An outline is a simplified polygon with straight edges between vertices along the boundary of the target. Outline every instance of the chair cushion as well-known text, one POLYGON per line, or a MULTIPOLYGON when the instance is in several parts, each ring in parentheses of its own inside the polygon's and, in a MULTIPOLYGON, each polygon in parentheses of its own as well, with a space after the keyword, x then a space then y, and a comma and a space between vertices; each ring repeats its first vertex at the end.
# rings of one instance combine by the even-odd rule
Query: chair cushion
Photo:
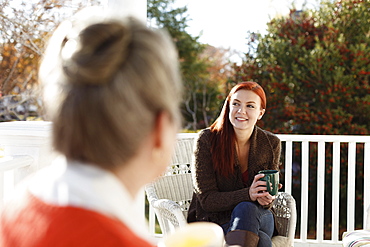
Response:
POLYGON ((370 230, 355 230, 357 231, 348 232, 344 232, 343 235, 342 245, 345 247, 356 247, 360 246, 365 247, 365 246, 370 247, 370 230))

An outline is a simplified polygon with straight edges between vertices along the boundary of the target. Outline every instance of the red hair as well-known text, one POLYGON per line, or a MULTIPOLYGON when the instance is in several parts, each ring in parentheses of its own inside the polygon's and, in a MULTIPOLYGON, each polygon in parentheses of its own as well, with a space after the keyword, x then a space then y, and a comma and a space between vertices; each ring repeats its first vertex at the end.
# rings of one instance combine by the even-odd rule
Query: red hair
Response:
POLYGON ((248 81, 249 82, 242 82, 234 86, 226 98, 220 114, 218 118, 215 121, 210 127, 211 132, 213 133, 211 143, 211 149, 213 165, 216 171, 220 173, 221 175, 226 176, 234 172, 235 156, 235 150, 234 146, 236 139, 234 130, 229 120, 230 102, 231 96, 240 90, 249 90, 254 92, 260 97, 261 101, 261 108, 266 110, 266 96, 264 91, 262 87, 257 83, 248 81))

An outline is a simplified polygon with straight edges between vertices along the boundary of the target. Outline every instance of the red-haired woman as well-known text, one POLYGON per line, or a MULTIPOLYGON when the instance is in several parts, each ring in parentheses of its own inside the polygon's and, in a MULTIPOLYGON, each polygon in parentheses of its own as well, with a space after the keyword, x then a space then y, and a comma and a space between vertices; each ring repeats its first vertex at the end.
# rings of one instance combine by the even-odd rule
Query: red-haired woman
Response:
POLYGON ((227 245, 254 246, 272 246, 271 240, 274 230, 274 217, 269 209, 275 197, 266 192, 266 182, 258 181, 264 174, 256 174, 261 170, 271 169, 279 170, 281 143, 277 136, 256 126, 256 122, 261 119, 265 112, 266 106, 266 97, 263 88, 255 82, 244 82, 233 87, 226 99, 219 117, 211 126, 200 133, 195 152, 195 161, 192 165, 193 173, 193 180, 195 191, 189 211, 188 221, 208 221, 218 223, 224 230, 227 245))

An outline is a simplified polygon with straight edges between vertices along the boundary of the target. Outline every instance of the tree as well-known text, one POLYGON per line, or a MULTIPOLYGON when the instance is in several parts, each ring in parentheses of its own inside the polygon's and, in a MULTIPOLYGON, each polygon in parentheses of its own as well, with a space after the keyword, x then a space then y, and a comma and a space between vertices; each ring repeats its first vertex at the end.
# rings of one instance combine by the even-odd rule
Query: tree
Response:
POLYGON ((269 105, 262 125, 275 132, 282 133, 323 134, 370 134, 370 116, 362 113, 370 111, 370 88, 369 84, 370 70, 369 54, 370 28, 368 24, 370 1, 353 1, 323 2, 317 11, 301 11, 291 10, 290 16, 274 19, 268 24, 268 34, 263 37, 259 34, 252 34, 249 38, 251 48, 256 47, 247 57, 243 65, 236 67, 236 80, 255 80, 262 84, 267 92, 269 105))
POLYGON ((182 77, 184 84, 184 99, 182 109, 183 115, 185 122, 185 129, 190 128, 194 130, 201 128, 207 127, 214 118, 216 110, 220 102, 217 97, 220 93, 220 88, 218 85, 225 83, 215 74, 222 73, 220 70, 215 70, 215 68, 220 66, 219 61, 221 59, 216 57, 227 53, 221 50, 219 54, 215 52, 207 54, 211 49, 205 45, 198 42, 199 37, 193 37, 186 32, 188 17, 186 14, 187 7, 173 8, 174 0, 148 0, 148 22, 153 26, 167 29, 169 33, 172 37, 177 47, 179 54, 182 77))
POLYGON ((206 69, 205 64, 199 61, 198 57, 204 48, 205 47, 198 42, 198 37, 193 37, 186 32, 188 17, 186 15, 187 7, 177 8, 173 8, 174 0, 148 0, 148 21, 155 24, 157 27, 166 29, 173 39, 179 52, 179 56, 182 76, 185 91, 184 96, 184 102, 182 110, 185 122, 195 130, 198 121, 197 114, 198 110, 197 105, 197 93, 200 89, 200 85, 203 83, 203 79, 201 75, 206 69))
POLYGON ((206 44, 205 50, 199 56, 200 60, 204 62, 207 66, 206 71, 207 71, 205 80, 202 86, 201 94, 199 98, 201 99, 199 109, 201 109, 202 116, 199 118, 203 120, 198 124, 198 128, 204 128, 211 125, 218 115, 221 109, 222 105, 227 93, 228 93, 224 86, 225 84, 232 75, 231 63, 228 59, 235 53, 229 49, 217 48, 206 44))
POLYGON ((39 10, 41 6, 36 6, 32 9, 28 9, 29 15, 26 16, 26 3, 21 3, 18 9, 9 2, 11 1, 7 0, 1 3, 0 17, 1 27, 0 31, 1 59, 0 68, 2 72, 0 76, 0 95, 3 94, 19 93, 24 90, 33 86, 37 81, 37 69, 38 61, 42 53, 42 43, 45 33, 40 30, 37 30, 35 26, 43 25, 47 25, 47 23, 43 23, 43 19, 44 12, 39 10))
POLYGON ((29 107, 38 105, 35 93, 38 87, 38 66, 46 45, 47 40, 50 34, 59 23, 63 19, 72 14, 83 6, 95 4, 99 4, 99 1, 93 0, 82 1, 75 5, 73 0, 45 0, 19 1, 3 0, 0 4, 0 103, 1 107, 0 112, 0 121, 17 120, 26 120, 17 116, 23 115, 16 112, 17 104, 22 105, 17 108, 22 110, 19 112, 29 112, 29 107), (1 98, 2 96, 11 95, 19 95, 22 94, 22 97, 13 97, 1 98), (9 106, 7 102, 15 101, 9 106), (8 98, 13 100, 7 100, 8 98), (32 103, 32 105, 26 103, 32 103))
POLYGON ((39 61, 44 51, 45 44, 49 35, 60 22, 63 19, 84 6, 91 4, 98 4, 98 1, 82 1, 76 4, 71 0, 47 0, 19 1, 3 0, 0 4, 0 69, 2 72, 0 75, 0 95, 17 94, 26 91, 32 91, 37 83, 37 72, 39 61))

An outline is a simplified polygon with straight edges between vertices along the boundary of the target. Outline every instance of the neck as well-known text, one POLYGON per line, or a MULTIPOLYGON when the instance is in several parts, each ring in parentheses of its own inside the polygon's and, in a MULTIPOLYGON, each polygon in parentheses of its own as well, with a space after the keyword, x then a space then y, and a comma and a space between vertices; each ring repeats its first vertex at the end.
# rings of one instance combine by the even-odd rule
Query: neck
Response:
POLYGON ((112 172, 115 174, 125 187, 133 199, 134 198, 135 198, 142 185, 141 181, 140 183, 140 178, 137 178, 137 171, 136 174, 133 170, 126 167, 126 169, 117 169, 112 172))
POLYGON ((141 160, 135 158, 118 167, 112 171, 116 176, 120 180, 132 197, 132 198, 136 198, 137 195, 144 185, 152 180, 153 180, 153 174, 147 169, 143 169, 143 164, 148 164, 147 160, 141 160))
POLYGON ((238 145, 239 146, 243 146, 248 144, 254 128, 250 129, 242 130, 233 130, 235 131, 236 141, 238 145))

